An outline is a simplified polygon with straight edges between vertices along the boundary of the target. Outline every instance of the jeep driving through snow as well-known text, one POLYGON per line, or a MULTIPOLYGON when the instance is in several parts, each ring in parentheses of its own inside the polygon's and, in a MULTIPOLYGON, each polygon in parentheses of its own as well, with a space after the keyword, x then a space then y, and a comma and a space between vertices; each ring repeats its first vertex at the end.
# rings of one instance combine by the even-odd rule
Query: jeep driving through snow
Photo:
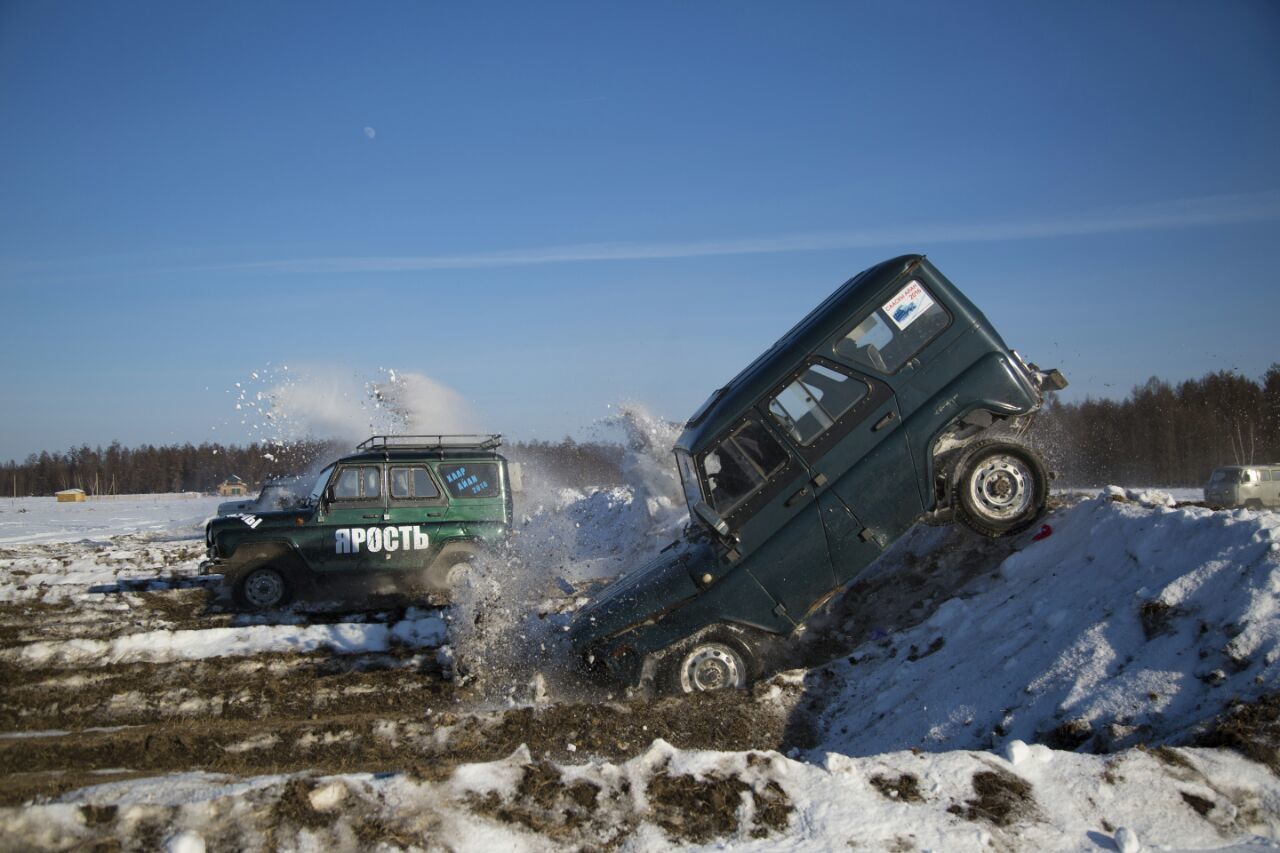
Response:
POLYGON ((257 609, 275 608, 297 597, 312 597, 347 586, 365 586, 377 580, 445 597, 484 552, 504 540, 512 524, 512 485, 507 460, 497 452, 501 436, 374 436, 359 445, 356 452, 325 467, 300 505, 284 511, 245 513, 211 519, 205 528, 208 559, 201 568, 203 574, 221 574, 223 587, 230 590, 241 606, 257 609))
POLYGON ((849 280, 702 406, 688 422, 673 450, 692 520, 683 537, 655 559, 602 591, 575 616, 569 638, 590 669, 606 672, 627 683, 686 693, 744 686, 759 674, 771 639, 793 635, 826 599, 859 575, 924 514, 954 517, 988 537, 1014 534, 1032 525, 1045 511, 1049 478, 1040 456, 1021 441, 1047 390, 1066 387, 1059 371, 1042 372, 1009 349, 981 312, 923 256, 910 254, 877 264, 849 280))

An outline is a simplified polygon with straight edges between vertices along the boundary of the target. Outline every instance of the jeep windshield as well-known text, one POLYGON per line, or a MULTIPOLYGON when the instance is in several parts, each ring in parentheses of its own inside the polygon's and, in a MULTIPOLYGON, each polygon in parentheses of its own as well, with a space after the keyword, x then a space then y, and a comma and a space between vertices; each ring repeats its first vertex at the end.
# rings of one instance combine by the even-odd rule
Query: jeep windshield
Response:
POLYGON ((675 454, 679 473, 691 520, 704 523, 697 513, 695 507, 703 498, 700 491, 696 470, 691 455, 686 451, 677 448, 675 454))
POLYGON ((1249 481, 1249 471, 1245 469, 1232 468, 1230 469, 1218 469, 1214 471, 1209 482, 1216 483, 1240 484, 1249 481))
POLYGON ((332 463, 321 471, 306 499, 307 505, 314 506, 318 504, 322 492, 335 466, 332 463))

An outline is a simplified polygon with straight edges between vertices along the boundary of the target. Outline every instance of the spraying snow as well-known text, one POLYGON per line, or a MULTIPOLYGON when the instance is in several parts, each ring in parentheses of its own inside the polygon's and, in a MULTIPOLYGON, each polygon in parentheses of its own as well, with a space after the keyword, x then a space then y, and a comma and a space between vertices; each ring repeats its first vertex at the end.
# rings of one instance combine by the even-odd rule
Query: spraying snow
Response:
POLYGON ((269 445, 283 446, 306 438, 333 438, 353 444, 373 434, 416 433, 461 433, 476 430, 479 418, 462 395, 447 385, 421 373, 379 369, 371 379, 327 367, 292 369, 283 365, 252 372, 249 380, 234 385, 234 406, 240 423, 255 439, 269 445))
POLYGON ((680 429, 655 417, 639 406, 627 405, 595 426, 600 431, 620 431, 624 437, 623 486, 584 492, 561 486, 551 476, 521 495, 522 514, 509 550, 473 572, 457 595, 450 628, 451 641, 467 679, 488 698, 516 702, 530 693, 536 702, 551 688, 561 693, 576 680, 562 678, 573 657, 561 641, 571 611, 586 599, 565 600, 566 592, 587 582, 615 577, 645 563, 678 537, 688 517, 670 451, 680 429))

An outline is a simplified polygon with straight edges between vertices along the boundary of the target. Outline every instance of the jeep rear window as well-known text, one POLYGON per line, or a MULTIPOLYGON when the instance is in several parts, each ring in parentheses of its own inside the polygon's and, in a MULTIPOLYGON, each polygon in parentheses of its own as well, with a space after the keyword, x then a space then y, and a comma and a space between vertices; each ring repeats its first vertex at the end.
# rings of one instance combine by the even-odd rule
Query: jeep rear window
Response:
POLYGON ((442 463, 436 469, 450 495, 455 498, 485 498, 498 497, 501 493, 499 467, 496 463, 476 462, 442 463))
POLYGON ((863 382, 820 364, 812 364, 800 376, 769 402, 769 411, 776 421, 801 445, 808 446, 869 393, 869 387, 863 382))
POLYGON ((913 280, 891 296, 889 300, 863 319, 835 345, 835 352, 840 356, 884 374, 892 374, 950 323, 950 316, 919 281, 913 280))
POLYGON ((726 516, 762 487, 768 478, 784 467, 787 461, 787 453, 775 438, 757 421, 750 420, 736 430, 702 458, 703 474, 709 486, 709 497, 712 505, 721 516, 726 516))
POLYGON ((430 499, 439 497, 439 491, 425 466, 414 466, 412 467, 390 467, 389 472, 390 493, 393 499, 430 499))

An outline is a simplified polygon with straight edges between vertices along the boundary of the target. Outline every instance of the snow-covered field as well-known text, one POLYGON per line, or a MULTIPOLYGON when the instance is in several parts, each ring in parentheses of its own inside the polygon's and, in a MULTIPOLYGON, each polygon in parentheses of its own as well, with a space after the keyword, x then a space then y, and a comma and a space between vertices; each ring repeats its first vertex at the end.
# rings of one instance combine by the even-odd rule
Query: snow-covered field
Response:
POLYGON ((87 539, 105 539, 129 533, 151 533, 153 539, 165 536, 190 538, 200 533, 205 519, 215 514, 220 498, 190 493, 176 493, 60 503, 51 497, 0 499, 0 545, 46 542, 72 542, 87 539))
POLYGON ((819 617, 797 646, 812 659, 742 695, 637 700, 576 687, 554 673, 556 632, 578 599, 568 588, 622 570, 664 545, 682 520, 669 482, 638 465, 629 487, 585 493, 552 489, 525 496, 512 565, 524 575, 499 585, 515 617, 482 644, 466 601, 451 613, 412 605, 249 618, 218 610, 197 570, 203 549, 198 501, 57 505, 49 501, 0 507, 0 849, 498 849, 1017 850, 1273 849, 1280 838, 1280 699, 1280 514, 1187 507, 1152 489, 1060 495, 1044 529, 995 543, 954 528, 917 527, 819 617), (503 655, 508 690, 448 679, 454 652, 457 644, 472 667, 503 655))

